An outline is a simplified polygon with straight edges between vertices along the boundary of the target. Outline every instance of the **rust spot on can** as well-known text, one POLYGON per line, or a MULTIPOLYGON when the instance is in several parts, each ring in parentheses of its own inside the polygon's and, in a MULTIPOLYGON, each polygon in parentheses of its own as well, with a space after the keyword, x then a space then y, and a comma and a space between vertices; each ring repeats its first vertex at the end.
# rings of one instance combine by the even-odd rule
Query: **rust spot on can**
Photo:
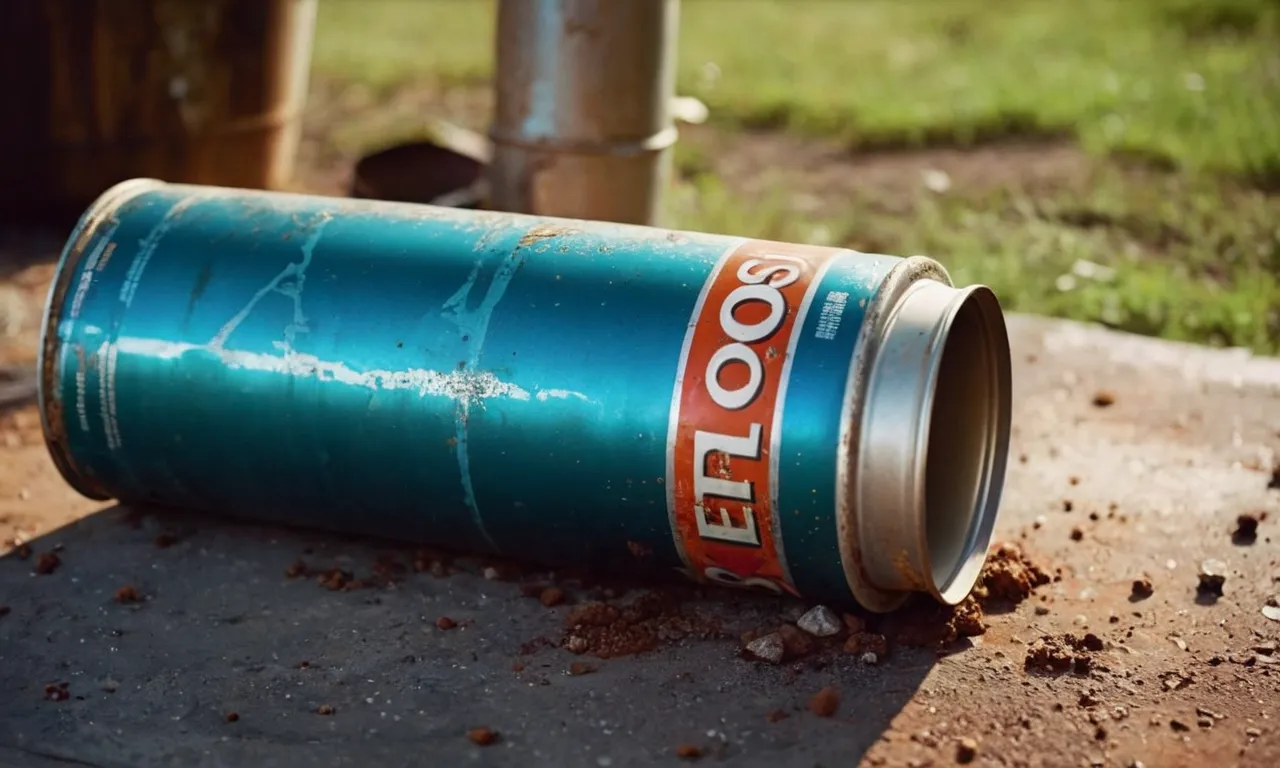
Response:
POLYGON ((518 247, 524 248, 534 244, 542 240, 573 234, 576 230, 570 227, 557 224, 540 224, 531 229, 522 237, 518 243, 518 247))

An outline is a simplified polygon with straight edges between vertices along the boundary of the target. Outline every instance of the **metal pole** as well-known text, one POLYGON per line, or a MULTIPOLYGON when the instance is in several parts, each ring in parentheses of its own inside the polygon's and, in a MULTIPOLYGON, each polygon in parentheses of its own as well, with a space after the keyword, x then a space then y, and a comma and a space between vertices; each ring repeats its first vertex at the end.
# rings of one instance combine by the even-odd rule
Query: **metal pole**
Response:
POLYGON ((650 224, 657 221, 660 195, 669 175, 670 151, 677 137, 672 114, 679 0, 500 0, 498 11, 495 118, 492 127, 491 205, 500 210, 551 216, 650 224))

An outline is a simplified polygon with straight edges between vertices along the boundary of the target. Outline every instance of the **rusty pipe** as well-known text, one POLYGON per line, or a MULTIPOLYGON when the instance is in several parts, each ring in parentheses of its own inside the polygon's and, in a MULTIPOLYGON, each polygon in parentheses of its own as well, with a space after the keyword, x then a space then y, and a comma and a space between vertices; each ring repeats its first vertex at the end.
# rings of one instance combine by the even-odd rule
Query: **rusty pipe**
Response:
POLYGON ((497 32, 496 108, 490 134, 493 146, 490 180, 492 207, 510 212, 644 224, 657 222, 661 193, 669 177, 671 150, 676 139, 673 111, 678 0, 499 0, 497 32))

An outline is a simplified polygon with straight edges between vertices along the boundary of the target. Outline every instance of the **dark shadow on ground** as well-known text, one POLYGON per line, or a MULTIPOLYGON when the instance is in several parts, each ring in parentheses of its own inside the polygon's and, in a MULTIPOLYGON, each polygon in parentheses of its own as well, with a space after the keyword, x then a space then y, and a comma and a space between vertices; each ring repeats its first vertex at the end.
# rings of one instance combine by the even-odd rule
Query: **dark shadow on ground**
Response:
MULTIPOLYGON (((27 560, 14 553, 0 559, 0 659, 0 762, 7 766, 270 765, 274 766, 455 765, 476 759, 486 764, 617 766, 674 762, 678 745, 697 745, 707 757, 777 766, 855 765, 911 697, 934 664, 933 652, 902 650, 878 667, 836 653, 825 665, 767 666, 740 658, 738 632, 778 622, 780 603, 724 591, 690 592, 684 613, 723 620, 724 639, 679 641, 638 656, 598 660, 556 648, 569 606, 550 608, 522 594, 521 583, 485 579, 479 564, 457 561, 460 571, 440 578, 408 567, 397 585, 331 592, 311 577, 288 578, 285 571, 301 557, 315 569, 339 567, 360 579, 380 562, 412 563, 413 551, 379 542, 237 522, 171 511, 137 513, 115 506, 31 542, 27 560), (818 718, 806 708, 813 693, 830 684, 841 689, 843 702, 834 718, 818 718), (498 744, 477 748, 464 734, 481 725, 500 732, 498 744), (50 575, 33 575, 42 554, 56 551, 60 563, 50 575), (587 660, 597 667, 593 674, 569 675, 571 663, 587 660), (142 598, 137 604, 116 601, 126 584, 142 598), (529 656, 520 654, 540 637, 551 641, 529 656), (448 631, 436 627, 442 615, 460 623, 448 631)), ((569 586, 570 602, 591 600, 602 588, 569 586)))

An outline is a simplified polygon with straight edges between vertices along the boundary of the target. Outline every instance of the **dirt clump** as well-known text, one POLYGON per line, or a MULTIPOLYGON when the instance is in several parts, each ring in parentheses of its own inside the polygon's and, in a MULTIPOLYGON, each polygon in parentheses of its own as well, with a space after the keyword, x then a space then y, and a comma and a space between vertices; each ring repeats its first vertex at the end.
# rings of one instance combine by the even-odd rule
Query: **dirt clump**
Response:
POLYGON ((1079 637, 1072 634, 1067 634, 1057 637, 1046 635, 1033 642, 1027 649, 1024 666, 1027 671, 1054 674, 1070 672, 1080 675, 1086 675, 1095 669, 1096 664, 1091 654, 1104 650, 1104 642, 1092 632, 1079 637))
POLYGON ((814 637, 801 630, 796 626, 791 624, 784 624, 776 630, 784 647, 784 658, 789 659, 801 658, 809 655, 819 646, 814 637))
POLYGON ((1245 545, 1252 544, 1256 541, 1260 518, 1259 515, 1245 513, 1237 516, 1236 523, 1236 528, 1232 535, 1233 543, 1245 545))
POLYGON ((972 595, 955 606, 946 606, 935 601, 919 600, 890 616, 884 621, 883 630, 892 643, 910 647, 933 648, 945 648, 963 638, 983 635, 987 628, 982 604, 972 595))
POLYGON ((44 687, 44 698, 49 701, 60 702, 70 699, 69 683, 62 682, 49 684, 44 687))
POLYGON ((851 635, 847 638, 843 646, 843 651, 848 654, 860 656, 867 653, 875 654, 879 660, 888 654, 888 641, 884 634, 865 632, 860 632, 851 635))
POLYGON ((818 691, 809 702, 809 709, 817 716, 826 718, 834 715, 839 707, 840 699, 839 692, 835 687, 827 686, 818 691))
POLYGON ((565 600, 565 593, 561 588, 552 586, 544 589, 539 593, 539 600, 542 605, 546 607, 553 607, 562 604, 565 600))
POLYGON ((1013 604, 1019 603, 1031 596, 1035 589, 1052 581, 1051 575, 1030 559, 1017 544, 1006 542, 994 546, 985 563, 973 595, 982 604, 997 601, 1013 604))
POLYGON ((1154 585, 1148 576, 1143 576, 1132 581, 1131 592, 1131 598, 1136 600, 1148 598, 1154 594, 1154 585))
POLYGON ((435 625, 439 630, 446 631, 456 628, 458 625, 457 621, 447 616, 442 616, 436 619, 435 625))
POLYGON ((61 561, 58 555, 53 552, 42 553, 38 556, 34 570, 37 575, 49 575, 55 572, 61 566, 61 561))
POLYGON ((703 755, 703 749, 698 746, 690 744, 682 744, 677 747, 675 751, 676 756, 682 759, 689 760, 699 760, 703 755))
POLYGON ((1115 404, 1116 400, 1116 396, 1113 391, 1104 389, 1096 392, 1092 399, 1092 404, 1098 408, 1106 408, 1115 404))
POLYGON ((701 617, 684 615, 680 599, 673 592, 651 591, 625 604, 594 602, 575 607, 565 619, 565 632, 560 644, 573 653, 590 654, 601 659, 637 654, 654 649, 666 643, 677 642, 686 638, 711 639, 723 635, 718 621, 701 617))
MULTIPOLYGON (((944 648, 964 638, 982 635, 987 631, 986 610, 988 606, 1003 608, 1019 604, 1029 598, 1037 588, 1053 581, 1053 577, 1043 568, 1030 559, 1017 544, 1007 542, 995 545, 989 555, 972 594, 956 606, 946 606, 930 600, 918 600, 884 619, 880 628, 890 643, 913 647, 944 648)), ((851 637, 858 633, 850 632, 851 637)))
POLYGON ((118 589, 113 598, 115 602, 122 604, 132 604, 141 602, 142 597, 138 590, 132 584, 126 584, 118 589))
POLYGON ((967 764, 973 762, 977 755, 978 745, 974 739, 966 737, 961 739, 957 742, 956 751, 956 762, 962 764, 967 764))

